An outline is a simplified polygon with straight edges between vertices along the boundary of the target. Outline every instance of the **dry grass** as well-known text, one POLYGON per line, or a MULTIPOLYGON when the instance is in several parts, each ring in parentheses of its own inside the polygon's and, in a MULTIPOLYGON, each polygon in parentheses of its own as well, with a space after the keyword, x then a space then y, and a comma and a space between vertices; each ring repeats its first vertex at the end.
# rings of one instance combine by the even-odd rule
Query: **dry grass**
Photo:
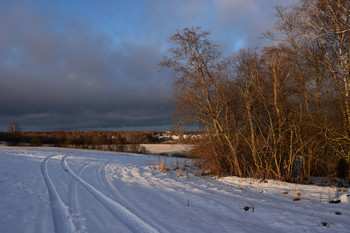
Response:
POLYGON ((159 158, 158 171, 167 172, 169 171, 169 166, 168 168, 166 158, 165 155, 161 161, 160 160, 159 158))

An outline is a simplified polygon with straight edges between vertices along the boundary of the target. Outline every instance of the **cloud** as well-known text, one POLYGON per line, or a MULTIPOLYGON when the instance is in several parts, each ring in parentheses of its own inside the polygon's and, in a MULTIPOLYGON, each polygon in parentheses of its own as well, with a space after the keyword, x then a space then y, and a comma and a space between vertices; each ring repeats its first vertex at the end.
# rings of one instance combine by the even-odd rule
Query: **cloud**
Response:
POLYGON ((285 6, 294 4, 297 0, 271 0, 267 1, 255 0, 246 1, 242 0, 237 0, 233 1, 229 0, 213 0, 213 6, 215 13, 214 21, 215 25, 219 25, 219 27, 214 28, 213 33, 220 35, 218 39, 225 47, 225 50, 237 50, 242 47, 255 47, 267 45, 269 41, 259 39, 264 32, 272 28, 276 20, 274 16, 274 8, 279 5, 285 6), (230 31, 229 36, 219 33, 224 31, 230 31))
POLYGON ((0 2, 0 104, 1 108, 0 123, 0 130, 6 130, 12 122, 18 122, 23 130, 96 129, 163 127, 167 124, 170 128, 173 106, 169 102, 172 92, 172 78, 168 71, 158 72, 156 65, 167 52, 168 47, 167 38, 178 29, 190 26, 200 26, 213 32, 212 38, 220 44, 225 52, 230 53, 239 47, 260 45, 257 39, 260 29, 268 28, 274 22, 271 5, 293 2, 272 0, 267 2, 256 0, 249 1, 211 0, 183 0, 165 1, 161 0, 133 1, 74 1, 64 0, 57 2, 35 0, 29 1, 15 1, 5 0, 0 2))

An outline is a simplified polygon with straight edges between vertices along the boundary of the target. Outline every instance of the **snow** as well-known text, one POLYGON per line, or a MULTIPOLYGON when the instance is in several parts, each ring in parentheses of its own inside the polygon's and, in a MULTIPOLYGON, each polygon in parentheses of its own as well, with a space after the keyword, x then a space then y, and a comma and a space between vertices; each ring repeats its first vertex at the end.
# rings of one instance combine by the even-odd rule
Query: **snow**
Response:
POLYGON ((166 153, 170 154, 188 152, 193 146, 194 145, 178 144, 141 144, 141 146, 144 146, 148 152, 153 154, 166 153))
POLYGON ((156 156, 83 150, 52 148, 8 147, 0 146, 0 232, 56 233, 69 232, 199 232, 350 232, 350 220, 349 189, 339 189, 327 186, 306 185, 294 184, 271 180, 263 181, 247 178, 227 177, 219 179, 195 176, 191 173, 183 172, 184 177, 178 177, 180 171, 171 169, 176 160, 181 164, 190 160, 174 158, 167 158, 168 172, 159 171, 157 165, 160 159, 156 156), (341 200, 340 204, 330 204, 329 200, 341 200), (293 201, 298 196, 300 201, 293 201))

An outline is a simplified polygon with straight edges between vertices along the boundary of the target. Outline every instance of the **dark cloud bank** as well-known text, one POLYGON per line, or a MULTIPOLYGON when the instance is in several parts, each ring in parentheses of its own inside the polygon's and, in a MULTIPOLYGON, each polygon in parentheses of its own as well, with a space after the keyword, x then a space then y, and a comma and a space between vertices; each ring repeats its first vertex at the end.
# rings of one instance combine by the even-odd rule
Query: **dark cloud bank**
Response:
POLYGON ((167 52, 167 37, 177 29, 193 25, 201 25, 213 32, 213 39, 224 45, 223 49, 231 52, 240 47, 255 46, 259 44, 257 29, 268 28, 274 21, 271 6, 281 3, 290 3, 294 1, 271 1, 268 6, 263 6, 262 1, 254 0, 248 4, 244 1, 213 0, 209 1, 192 0, 188 1, 162 1, 158 0, 140 1, 73 1, 61 1, 60 5, 39 1, 1 1, 0 9, 0 130, 5 131, 12 122, 17 122, 23 130, 112 130, 116 129, 165 130, 170 129, 173 107, 170 103, 172 78, 167 71, 158 71, 156 65, 167 52))

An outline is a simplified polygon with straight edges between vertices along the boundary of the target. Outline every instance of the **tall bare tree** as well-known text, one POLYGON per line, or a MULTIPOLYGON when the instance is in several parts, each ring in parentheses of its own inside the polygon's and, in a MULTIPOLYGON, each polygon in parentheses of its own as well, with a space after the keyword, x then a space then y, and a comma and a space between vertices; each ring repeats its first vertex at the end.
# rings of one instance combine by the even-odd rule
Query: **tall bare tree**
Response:
POLYGON ((321 44, 324 52, 324 58, 322 61, 323 65, 327 68, 332 78, 333 84, 338 93, 339 98, 343 101, 341 105, 344 119, 344 123, 348 132, 350 132, 350 51, 350 2, 346 0, 312 0, 310 1, 303 1, 302 10, 304 17, 306 36, 311 38, 321 44))
POLYGON ((224 153, 223 163, 230 164, 229 172, 232 174, 242 175, 242 173, 238 159, 236 142, 238 138, 232 134, 232 130, 235 126, 234 121, 227 121, 235 119, 234 114, 229 106, 232 97, 232 91, 229 91, 230 85, 228 81, 228 65, 221 58, 221 54, 217 45, 209 40, 210 33, 199 28, 186 28, 181 31, 171 36, 170 41, 173 46, 170 50, 170 57, 164 58, 160 64, 161 67, 169 68, 174 71, 175 79, 175 99, 182 113, 184 122, 195 121, 213 130, 221 146, 228 153, 224 153))

